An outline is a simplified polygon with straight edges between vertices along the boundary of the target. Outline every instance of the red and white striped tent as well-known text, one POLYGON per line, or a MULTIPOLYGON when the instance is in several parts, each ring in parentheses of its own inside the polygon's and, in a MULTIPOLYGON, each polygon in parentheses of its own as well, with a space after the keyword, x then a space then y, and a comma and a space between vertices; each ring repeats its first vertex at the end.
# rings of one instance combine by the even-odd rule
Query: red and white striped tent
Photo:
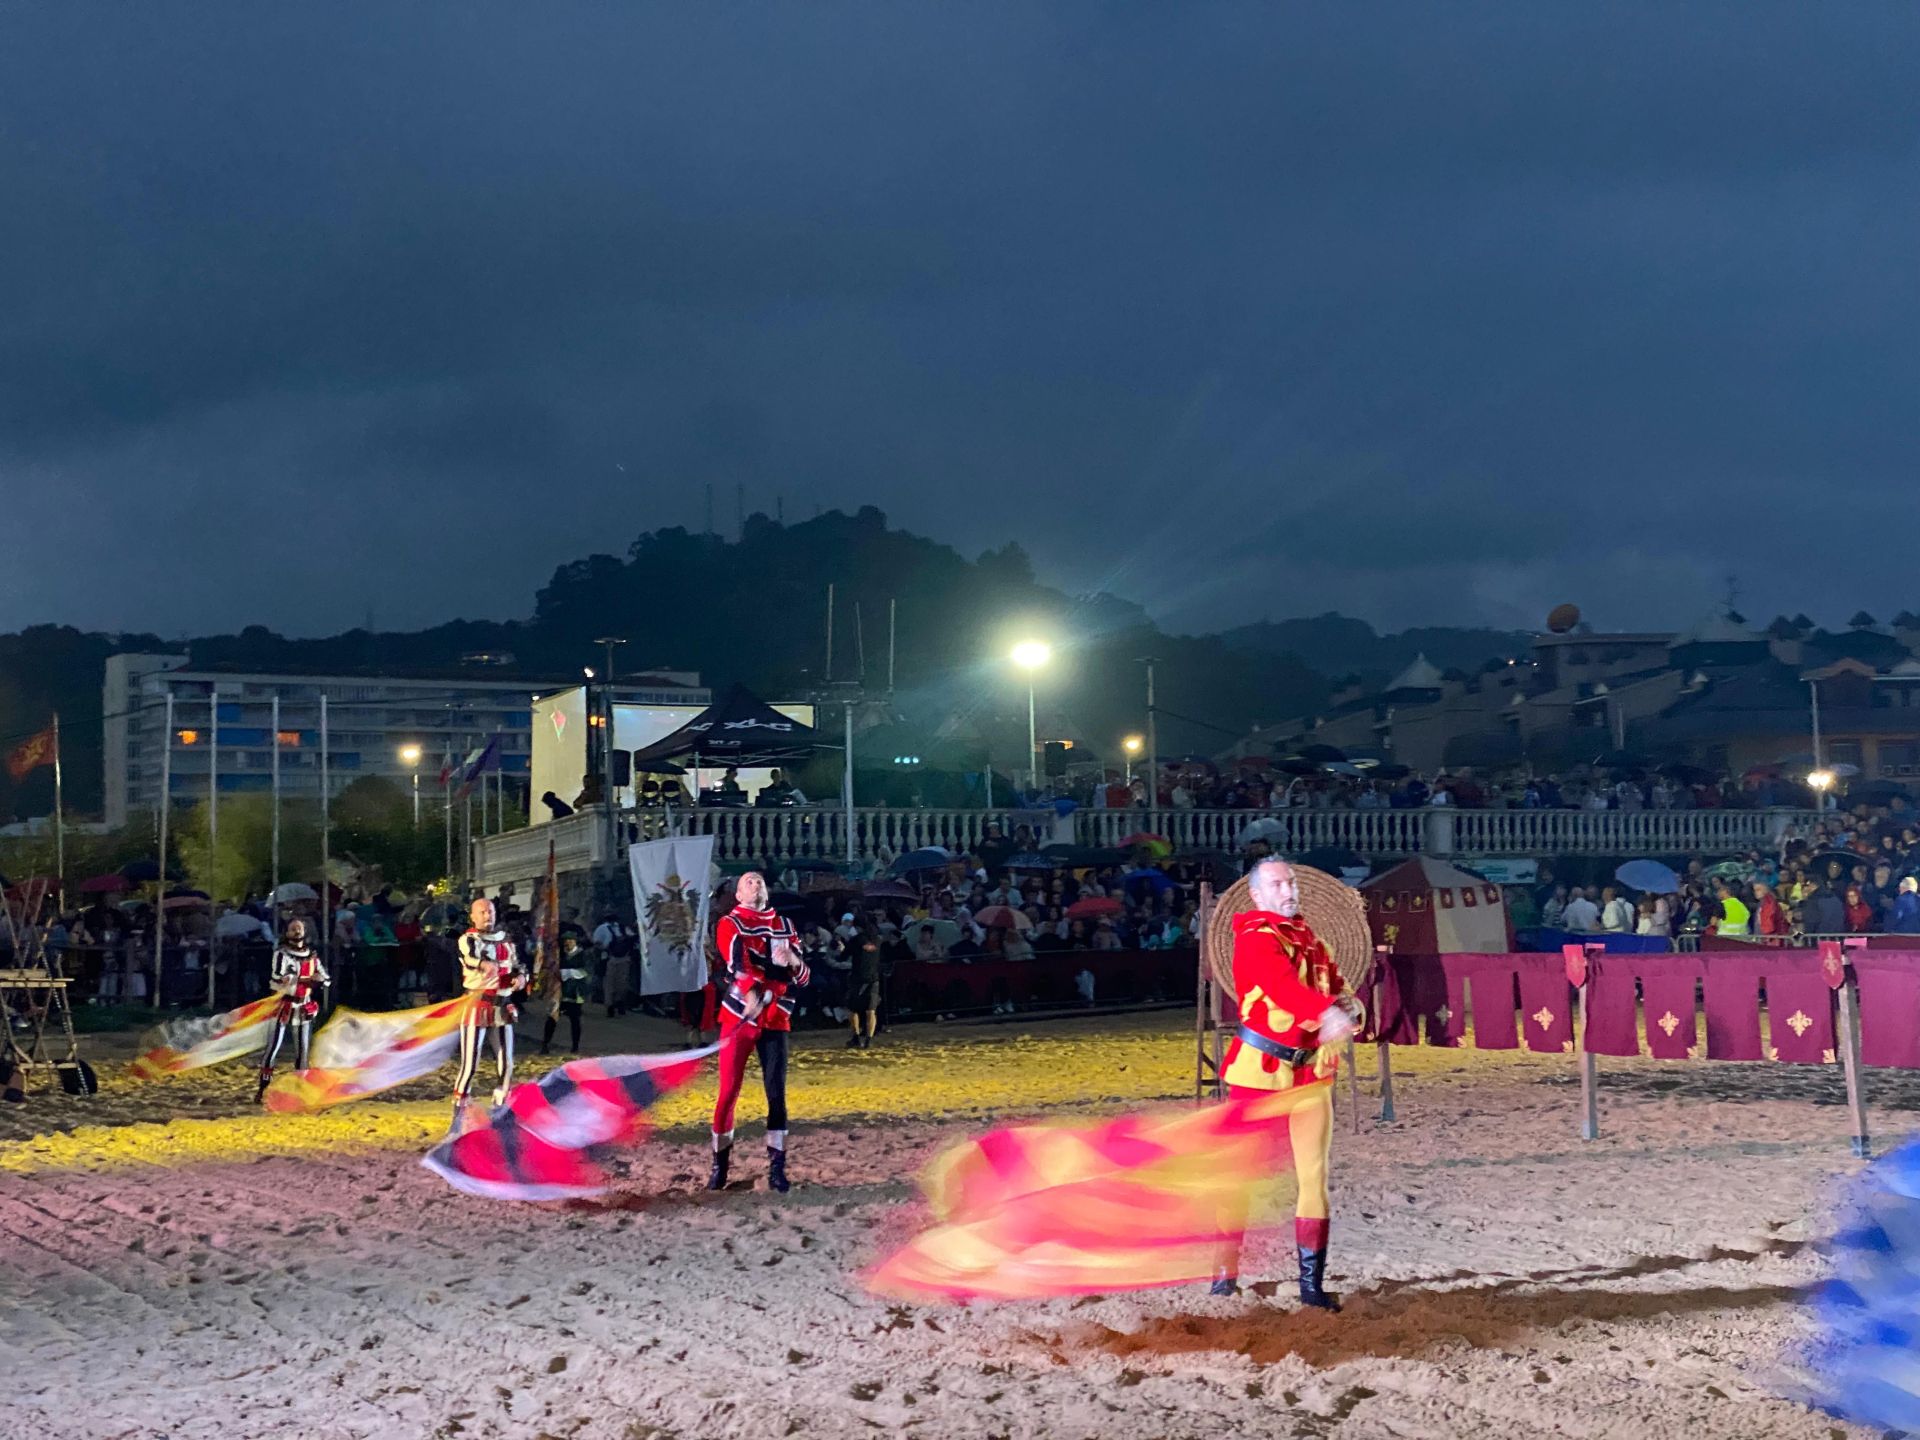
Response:
POLYGON ((1505 953, 1513 950, 1512 926, 1500 887, 1447 863, 1426 857, 1415 857, 1365 882, 1361 888, 1374 941, 1400 954, 1505 953))

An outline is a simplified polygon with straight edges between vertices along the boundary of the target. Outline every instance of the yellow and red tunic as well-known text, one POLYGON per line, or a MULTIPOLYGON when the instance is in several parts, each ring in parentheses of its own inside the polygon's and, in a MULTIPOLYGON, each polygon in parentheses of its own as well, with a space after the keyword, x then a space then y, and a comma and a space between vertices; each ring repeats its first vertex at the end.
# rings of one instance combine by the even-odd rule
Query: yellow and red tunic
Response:
POLYGON ((1287 1090, 1306 1080, 1330 1076, 1335 1068, 1335 1055, 1315 1050, 1320 1017, 1347 987, 1326 948, 1302 918, 1251 910, 1234 917, 1233 966, 1240 1030, 1226 1049, 1222 1076, 1228 1085, 1250 1089, 1287 1090), (1292 1060, 1272 1050, 1308 1052, 1292 1060))

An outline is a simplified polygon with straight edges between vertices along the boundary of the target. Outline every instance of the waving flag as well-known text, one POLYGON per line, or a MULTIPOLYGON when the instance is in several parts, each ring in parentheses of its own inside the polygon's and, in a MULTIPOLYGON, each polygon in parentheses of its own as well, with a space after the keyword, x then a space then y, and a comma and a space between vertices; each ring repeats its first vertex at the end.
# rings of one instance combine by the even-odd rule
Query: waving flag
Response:
POLYGON ((692 1079, 715 1046, 655 1056, 620 1056, 578 1060, 556 1068, 536 1082, 518 1085, 484 1123, 447 1139, 423 1157, 422 1165, 459 1190, 493 1200, 534 1201, 589 1197, 605 1192, 610 1182, 595 1153, 605 1147, 636 1143, 648 1130, 648 1111, 663 1095, 692 1079))
POLYGON ((10 778, 17 782, 36 767, 55 764, 58 747, 58 723, 49 726, 22 742, 8 754, 6 765, 10 778))
POLYGON ((228 1012, 207 1017, 183 1017, 167 1021, 148 1034, 144 1051, 130 1065, 134 1078, 149 1080, 187 1072, 265 1050, 282 996, 273 994, 228 1012))
POLYGON ((366 1013, 343 1008, 313 1037, 310 1069, 278 1076, 265 1094, 267 1109, 284 1113, 314 1110, 363 1098, 425 1076, 440 1068, 458 1049, 460 1024, 476 1000, 472 995, 400 1012, 366 1013))
POLYGON ((1255 1210, 1292 1161, 1286 1115, 1324 1093, 1324 1083, 1180 1111, 1128 1114, 1089 1127, 1028 1126, 999 1131, 952 1148, 936 1159, 921 1181, 937 1223, 867 1273, 867 1283, 874 1292, 918 1300, 1023 1299, 1156 1287, 1204 1280, 1243 1243, 1255 1210))
POLYGON ((501 770, 501 752, 502 736, 496 733, 486 744, 469 753, 459 770, 457 787, 454 792, 454 798, 463 798, 472 792, 473 788, 486 773, 501 770))

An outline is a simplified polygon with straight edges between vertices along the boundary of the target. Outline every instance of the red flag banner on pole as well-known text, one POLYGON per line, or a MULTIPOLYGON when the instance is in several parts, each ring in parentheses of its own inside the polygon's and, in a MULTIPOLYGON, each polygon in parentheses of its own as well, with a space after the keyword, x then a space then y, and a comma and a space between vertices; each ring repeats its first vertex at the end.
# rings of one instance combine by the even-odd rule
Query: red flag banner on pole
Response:
POLYGON ((32 770, 41 766, 54 764, 57 752, 57 727, 50 725, 17 746, 8 756, 6 763, 9 776, 17 782, 32 770))

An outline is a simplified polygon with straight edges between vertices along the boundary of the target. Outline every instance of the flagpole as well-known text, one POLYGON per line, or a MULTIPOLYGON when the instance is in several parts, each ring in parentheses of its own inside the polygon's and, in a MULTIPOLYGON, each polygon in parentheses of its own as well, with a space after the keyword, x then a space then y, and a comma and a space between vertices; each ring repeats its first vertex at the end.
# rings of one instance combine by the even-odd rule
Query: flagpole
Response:
POLYGON ((209 709, 210 713, 209 734, 209 835, 210 851, 217 851, 218 765, 219 721, 218 681, 209 684, 209 709))
POLYGON ((280 743, 279 736, 281 719, 279 694, 272 696, 271 715, 271 759, 272 819, 270 907, 276 944, 280 933, 278 888, 280 884, 280 743))
POLYGON ((65 907, 65 871, 63 781, 61 746, 60 718, 57 711, 53 714, 55 809, 56 835, 56 874, 61 906, 65 907))
POLYGON ((166 885, 171 769, 171 755, 174 737, 174 697, 170 687, 165 693, 164 721, 158 831, 158 870, 154 917, 153 986, 149 1002, 157 1009, 160 1003, 160 985, 164 939, 163 908, 166 885))
POLYGON ((320 696, 320 792, 322 864, 320 878, 321 952, 326 959, 331 973, 331 940, 334 918, 330 898, 330 822, 329 721, 328 698, 324 690, 320 696))

